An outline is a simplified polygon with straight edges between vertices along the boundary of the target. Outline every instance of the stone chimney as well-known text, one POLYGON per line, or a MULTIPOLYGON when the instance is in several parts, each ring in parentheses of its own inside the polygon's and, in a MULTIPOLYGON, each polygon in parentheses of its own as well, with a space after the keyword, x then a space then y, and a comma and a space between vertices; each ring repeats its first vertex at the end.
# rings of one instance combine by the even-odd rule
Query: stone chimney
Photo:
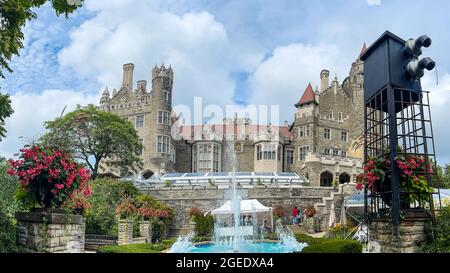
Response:
POLYGON ((319 91, 323 92, 328 89, 329 85, 329 76, 330 72, 327 70, 322 70, 320 74, 321 82, 321 90, 319 91))
POLYGON ((147 88, 147 81, 145 80, 141 80, 137 82, 137 91, 140 92, 144 92, 142 93, 146 92, 147 88))
POLYGON ((130 63, 128 64, 124 64, 123 67, 123 80, 122 87, 126 87, 127 88, 131 91, 133 90, 133 80, 134 64, 130 63))

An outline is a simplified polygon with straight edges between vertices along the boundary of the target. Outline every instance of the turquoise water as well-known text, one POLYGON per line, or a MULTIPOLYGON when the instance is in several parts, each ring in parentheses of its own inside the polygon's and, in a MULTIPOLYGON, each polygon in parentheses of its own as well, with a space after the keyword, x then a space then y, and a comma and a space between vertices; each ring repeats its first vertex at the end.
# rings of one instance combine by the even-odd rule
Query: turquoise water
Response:
MULTIPOLYGON (((300 245, 296 247, 290 247, 283 244, 271 242, 260 242, 256 243, 249 243, 243 244, 238 247, 240 253, 291 253, 297 251, 301 251, 305 245, 300 245)), ((188 252, 191 253, 233 253, 233 245, 204 244, 199 244, 190 248, 188 252)))

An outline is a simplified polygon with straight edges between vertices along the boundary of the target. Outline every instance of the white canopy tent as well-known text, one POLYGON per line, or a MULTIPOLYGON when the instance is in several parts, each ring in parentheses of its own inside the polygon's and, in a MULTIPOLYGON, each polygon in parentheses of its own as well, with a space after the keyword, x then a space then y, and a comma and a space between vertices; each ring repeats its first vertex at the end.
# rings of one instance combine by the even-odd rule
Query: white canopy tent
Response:
MULTIPOLYGON (((241 217, 246 216, 250 217, 254 223, 250 224, 241 222, 241 229, 251 229, 253 233, 252 225, 261 226, 267 227, 273 230, 273 215, 271 207, 267 207, 261 204, 258 200, 254 199, 247 200, 240 200, 240 213, 241 217)), ((228 199, 221 207, 211 210, 210 212, 218 221, 221 225, 220 229, 224 229, 232 227, 234 212, 232 206, 232 202, 228 199)))
MULTIPOLYGON (((240 213, 243 214, 248 214, 266 212, 272 212, 272 208, 271 207, 267 207, 261 204, 258 200, 254 199, 251 199, 247 200, 241 200, 240 203, 240 213)), ((211 211, 212 216, 213 215, 226 214, 232 214, 234 213, 232 209, 232 204, 230 200, 229 200, 225 202, 225 204, 218 208, 211 211)))

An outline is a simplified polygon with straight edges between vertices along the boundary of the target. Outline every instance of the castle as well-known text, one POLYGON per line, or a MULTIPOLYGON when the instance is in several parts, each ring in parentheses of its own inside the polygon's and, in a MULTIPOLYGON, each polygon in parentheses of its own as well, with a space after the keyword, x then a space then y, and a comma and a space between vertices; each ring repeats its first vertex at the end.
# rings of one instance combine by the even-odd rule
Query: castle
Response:
MULTIPOLYGON (((144 147, 140 154, 145 165, 139 175, 144 179, 148 179, 156 172, 185 172, 189 173, 228 172, 235 166, 236 170, 242 172, 294 172, 308 179, 312 186, 331 186, 335 182, 343 183, 355 181, 357 174, 361 172, 363 154, 361 144, 363 129, 364 94, 363 89, 364 72, 363 63, 359 57, 366 49, 365 44, 361 53, 352 65, 348 77, 340 84, 336 76, 330 85, 330 72, 324 69, 320 74, 320 88, 313 89, 310 83, 295 106, 295 121, 290 125, 278 126, 253 124, 249 118, 224 119, 223 124, 203 125, 180 125, 178 119, 172 115, 172 105, 174 72, 171 67, 155 66, 152 71, 152 81, 151 90, 147 90, 147 81, 139 80, 133 90, 133 64, 124 64, 123 69, 123 80, 121 88, 110 93, 106 87, 100 100, 100 109, 115 113, 133 123, 144 147), (235 158, 233 165, 230 158, 230 149, 234 150, 235 158)), ((102 164, 101 172, 115 172, 102 164)))

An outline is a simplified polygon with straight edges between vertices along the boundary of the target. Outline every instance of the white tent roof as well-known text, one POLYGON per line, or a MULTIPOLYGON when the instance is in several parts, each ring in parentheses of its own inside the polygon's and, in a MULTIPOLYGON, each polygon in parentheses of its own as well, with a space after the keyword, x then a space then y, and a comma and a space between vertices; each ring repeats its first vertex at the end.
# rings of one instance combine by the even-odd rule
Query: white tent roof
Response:
MULTIPOLYGON (((271 207, 267 207, 261 204, 258 200, 254 199, 251 199, 247 200, 241 200, 240 205, 240 213, 246 213, 271 212, 272 208, 271 207)), ((220 214, 233 214, 231 201, 230 200, 225 202, 225 204, 218 208, 211 211, 211 214, 215 215, 220 214)))

